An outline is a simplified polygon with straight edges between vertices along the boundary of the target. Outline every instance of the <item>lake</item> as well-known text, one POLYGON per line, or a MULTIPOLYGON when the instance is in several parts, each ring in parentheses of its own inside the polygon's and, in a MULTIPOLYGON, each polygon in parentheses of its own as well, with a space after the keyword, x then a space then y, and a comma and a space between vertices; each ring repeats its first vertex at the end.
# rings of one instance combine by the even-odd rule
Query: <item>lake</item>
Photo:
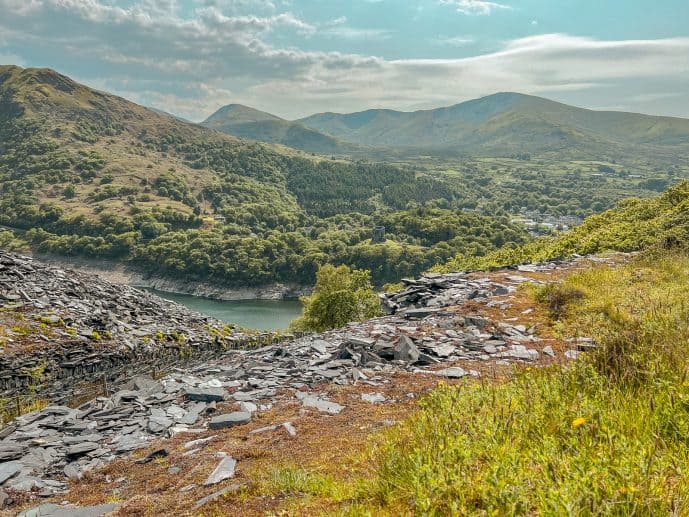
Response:
POLYGON ((283 330, 287 328, 292 320, 301 315, 301 305, 298 301, 270 300, 244 300, 222 301, 187 295, 165 292, 150 289, 148 290, 161 297, 181 304, 195 311, 218 319, 227 323, 234 323, 243 327, 264 330, 283 330))

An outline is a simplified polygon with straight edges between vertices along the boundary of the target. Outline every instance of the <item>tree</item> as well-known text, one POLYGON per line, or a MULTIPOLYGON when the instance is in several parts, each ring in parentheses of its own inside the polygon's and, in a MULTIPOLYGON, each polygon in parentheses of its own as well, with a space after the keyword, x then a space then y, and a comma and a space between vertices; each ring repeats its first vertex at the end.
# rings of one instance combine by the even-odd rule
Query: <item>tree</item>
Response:
POLYGON ((64 194, 65 199, 73 199, 76 195, 76 189, 74 185, 70 184, 68 185, 67 185, 63 191, 63 196, 64 194))
POLYGON ((328 264, 321 267, 316 274, 316 284, 312 295, 301 299, 304 308, 303 315, 292 323, 292 329, 297 330, 304 330, 321 332, 327 330, 343 326, 349 322, 365 320, 380 315, 380 302, 372 286, 369 271, 363 270, 351 269, 347 266, 336 267, 328 264))

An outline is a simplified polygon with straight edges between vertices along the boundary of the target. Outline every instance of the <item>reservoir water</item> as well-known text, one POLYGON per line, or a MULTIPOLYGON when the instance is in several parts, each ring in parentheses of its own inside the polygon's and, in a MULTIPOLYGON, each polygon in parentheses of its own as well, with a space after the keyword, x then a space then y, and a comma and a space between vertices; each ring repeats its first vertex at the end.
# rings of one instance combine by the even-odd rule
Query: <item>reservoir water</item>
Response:
POLYGON ((195 311, 215 318, 228 323, 234 323, 243 327, 264 330, 285 330, 291 321, 301 315, 301 305, 298 301, 270 300, 238 300, 228 301, 216 300, 193 296, 159 291, 150 289, 150 291, 161 297, 181 304, 195 311))

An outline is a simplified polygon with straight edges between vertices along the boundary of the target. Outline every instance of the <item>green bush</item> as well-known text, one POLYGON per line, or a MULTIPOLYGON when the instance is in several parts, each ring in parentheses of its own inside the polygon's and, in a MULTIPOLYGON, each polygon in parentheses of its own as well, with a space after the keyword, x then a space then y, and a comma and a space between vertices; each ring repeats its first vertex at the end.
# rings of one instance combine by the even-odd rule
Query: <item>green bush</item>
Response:
POLYGON ((304 308, 303 315, 292 323, 292 329, 314 331, 319 332, 343 326, 352 321, 360 321, 372 318, 380 314, 380 301, 373 289, 368 271, 352 269, 346 266, 337 267, 330 265, 325 265, 319 269, 316 275, 316 283, 313 295, 301 298, 304 308))

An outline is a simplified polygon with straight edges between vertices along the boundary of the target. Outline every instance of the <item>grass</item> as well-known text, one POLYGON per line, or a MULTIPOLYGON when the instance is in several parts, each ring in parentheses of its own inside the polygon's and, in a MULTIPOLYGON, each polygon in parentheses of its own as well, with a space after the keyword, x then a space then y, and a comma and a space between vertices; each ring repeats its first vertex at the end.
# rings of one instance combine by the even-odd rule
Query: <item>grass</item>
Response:
POLYGON ((348 488, 356 487, 350 499, 339 504, 342 511, 357 515, 674 515, 689 515, 689 375, 685 358, 689 337, 689 304, 685 301, 689 280, 689 258, 683 255, 647 255, 621 267, 601 266, 571 274, 561 285, 534 290, 534 297, 552 309, 553 325, 570 336, 589 335, 601 346, 571 367, 558 366, 520 371, 510 382, 467 382, 455 387, 442 384, 422 401, 418 412, 393 429, 375 438, 371 450, 371 476, 347 481, 348 488))

